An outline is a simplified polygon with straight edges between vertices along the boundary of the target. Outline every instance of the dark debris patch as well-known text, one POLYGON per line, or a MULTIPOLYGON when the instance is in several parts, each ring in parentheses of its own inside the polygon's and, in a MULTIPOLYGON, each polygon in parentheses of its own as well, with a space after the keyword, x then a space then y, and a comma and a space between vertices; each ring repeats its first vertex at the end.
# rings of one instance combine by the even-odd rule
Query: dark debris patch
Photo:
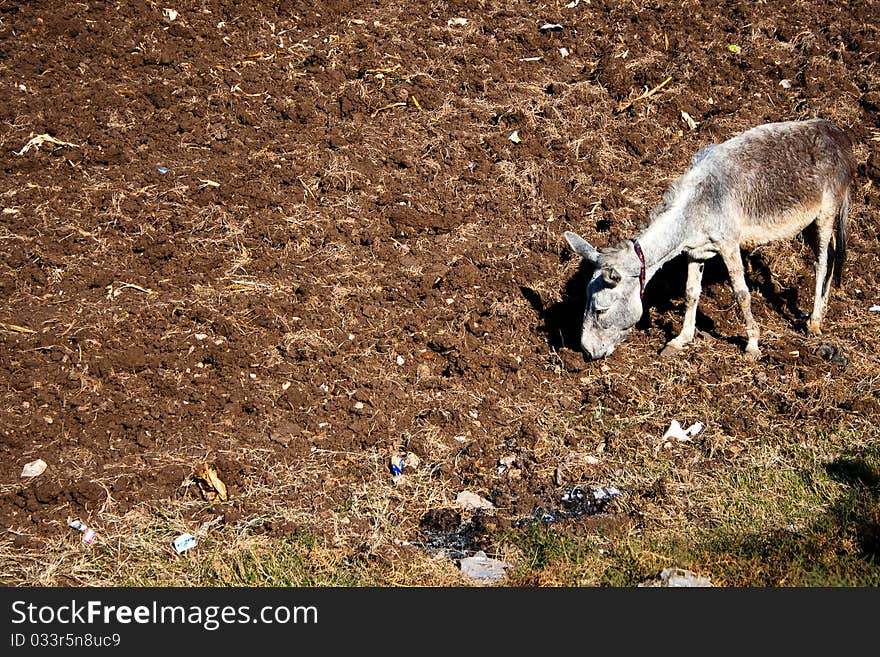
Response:
POLYGON ((463 519, 460 512, 452 509, 430 509, 422 518, 420 522, 423 540, 419 541, 411 541, 410 544, 424 549, 428 554, 435 555, 441 553, 453 559, 460 559, 472 555, 479 547, 480 526, 478 522, 463 519))
POLYGON ((620 490, 611 486, 598 486, 586 487, 577 486, 564 488, 560 499, 561 507, 537 507, 530 517, 524 518, 514 523, 515 526, 525 526, 538 523, 551 523, 566 519, 577 519, 606 512, 608 506, 612 500, 622 494, 620 490))

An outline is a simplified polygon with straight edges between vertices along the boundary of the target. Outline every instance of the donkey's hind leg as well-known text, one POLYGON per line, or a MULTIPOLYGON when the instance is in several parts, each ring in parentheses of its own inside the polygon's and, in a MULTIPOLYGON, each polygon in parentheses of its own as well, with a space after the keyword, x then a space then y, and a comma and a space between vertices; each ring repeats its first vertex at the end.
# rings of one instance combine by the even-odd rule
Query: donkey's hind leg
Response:
POLYGON ((738 243, 731 243, 723 246, 719 251, 726 265, 734 293, 743 315, 748 340, 746 348, 746 357, 750 360, 757 360, 761 357, 758 345, 760 330, 751 310, 751 296, 745 280, 744 268, 738 243))
POLYGON ((674 355, 694 338, 697 307, 701 291, 704 262, 688 259, 688 265, 686 287, 686 305, 682 329, 677 337, 669 341, 660 354, 664 356, 674 355))
POLYGON ((821 211, 815 222, 815 241, 812 245, 816 256, 815 269, 815 281, 813 309, 807 324, 807 331, 813 335, 821 335, 820 327, 826 309, 830 286, 829 266, 833 266, 829 261, 833 261, 833 248, 831 244, 831 237, 836 211, 828 210, 826 205, 821 211))

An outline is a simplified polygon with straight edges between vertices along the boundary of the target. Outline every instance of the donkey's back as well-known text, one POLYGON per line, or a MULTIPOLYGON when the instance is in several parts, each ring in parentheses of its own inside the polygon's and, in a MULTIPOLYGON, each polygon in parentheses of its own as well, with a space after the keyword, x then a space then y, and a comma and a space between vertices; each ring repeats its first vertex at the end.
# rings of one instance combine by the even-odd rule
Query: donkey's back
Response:
MULTIPOLYGON (((705 210, 717 210, 724 219, 725 228, 732 230, 741 247, 749 248, 778 239, 793 236, 818 218, 834 214, 848 200, 846 196, 856 168, 851 141, 845 132, 827 120, 817 119, 771 123, 755 127, 723 143, 706 147, 695 156, 690 170, 681 182, 691 178, 701 183, 702 192, 697 195, 697 203, 706 205, 705 210)), ((704 213, 690 215, 695 219, 704 213)))

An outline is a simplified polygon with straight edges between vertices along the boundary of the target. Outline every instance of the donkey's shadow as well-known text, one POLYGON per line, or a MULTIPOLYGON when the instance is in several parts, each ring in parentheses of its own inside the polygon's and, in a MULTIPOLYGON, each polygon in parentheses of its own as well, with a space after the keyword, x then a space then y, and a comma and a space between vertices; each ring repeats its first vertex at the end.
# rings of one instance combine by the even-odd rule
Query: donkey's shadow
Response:
POLYGON ((549 345, 555 350, 566 348, 580 352, 580 338, 581 324, 580 320, 583 316, 586 299, 586 286, 592 274, 592 267, 586 261, 582 261, 577 271, 566 283, 560 300, 546 307, 539 293, 531 288, 521 285, 519 290, 544 322, 539 328, 546 336, 549 345))
POLYGON ((750 289, 759 291, 770 307, 778 314, 794 324, 805 324, 804 320, 809 316, 799 305, 799 291, 797 287, 784 288, 774 283, 773 274, 770 267, 761 254, 754 253, 743 258, 747 268, 746 274, 750 289))

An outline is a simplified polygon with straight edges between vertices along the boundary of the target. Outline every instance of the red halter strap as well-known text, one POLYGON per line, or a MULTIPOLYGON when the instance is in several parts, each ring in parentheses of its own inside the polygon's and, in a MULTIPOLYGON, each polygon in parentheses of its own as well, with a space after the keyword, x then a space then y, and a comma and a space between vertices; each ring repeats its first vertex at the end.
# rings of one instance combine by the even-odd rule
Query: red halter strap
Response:
POLYGON ((643 298, 646 281, 646 268, 644 256, 641 247, 636 239, 632 240, 633 247, 640 261, 641 265, 639 276, 640 288, 640 298, 643 298))

